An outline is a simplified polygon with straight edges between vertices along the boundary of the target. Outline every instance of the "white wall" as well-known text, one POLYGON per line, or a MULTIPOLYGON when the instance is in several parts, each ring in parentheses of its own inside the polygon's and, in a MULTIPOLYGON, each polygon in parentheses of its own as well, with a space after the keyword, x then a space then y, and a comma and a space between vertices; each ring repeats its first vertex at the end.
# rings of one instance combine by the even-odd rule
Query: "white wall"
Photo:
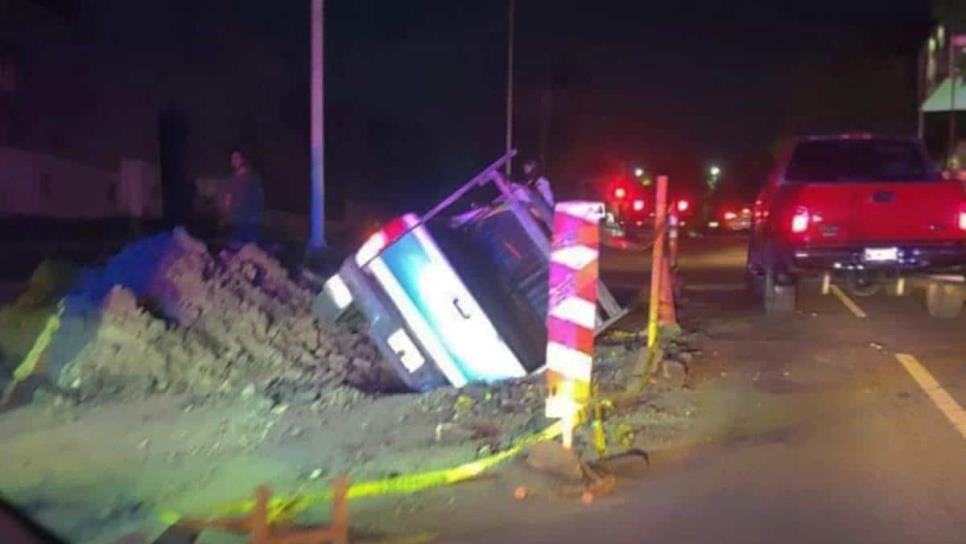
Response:
POLYGON ((119 172, 119 193, 118 208, 120 215, 145 218, 159 218, 162 213, 162 192, 160 172, 157 167, 139 159, 122 159, 119 172))
POLYGON ((161 211, 160 178, 155 167, 141 161, 123 160, 119 172, 111 172, 49 155, 0 146, 0 215, 25 215, 80 219, 87 219, 130 216, 157 217, 161 211))

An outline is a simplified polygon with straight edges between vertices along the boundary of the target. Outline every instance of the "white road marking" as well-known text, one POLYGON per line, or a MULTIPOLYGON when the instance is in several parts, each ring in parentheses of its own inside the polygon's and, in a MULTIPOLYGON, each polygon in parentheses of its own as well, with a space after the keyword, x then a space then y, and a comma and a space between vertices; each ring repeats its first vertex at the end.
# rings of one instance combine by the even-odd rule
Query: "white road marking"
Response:
MULTIPOLYGON (((933 376, 914 356, 907 354, 896 354, 895 357, 953 426, 966 439, 966 412, 938 382, 933 376)), ((833 294, 858 318, 866 318, 867 314, 849 297, 837 286, 833 284, 830 287, 833 294)))
POLYGON ((849 297, 836 285, 832 284, 831 289, 832 293, 858 318, 868 318, 867 314, 849 297))
POLYGON ((914 356, 907 354, 895 354, 896 358, 949 421, 960 433, 966 439, 966 412, 948 393, 936 380, 933 376, 914 356))

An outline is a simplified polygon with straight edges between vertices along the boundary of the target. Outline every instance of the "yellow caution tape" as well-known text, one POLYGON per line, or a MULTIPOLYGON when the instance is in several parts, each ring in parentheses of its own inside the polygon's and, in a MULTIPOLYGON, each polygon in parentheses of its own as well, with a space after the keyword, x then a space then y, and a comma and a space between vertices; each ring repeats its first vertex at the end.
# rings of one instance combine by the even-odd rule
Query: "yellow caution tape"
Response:
POLYGON ((13 374, 13 385, 22 381, 33 375, 36 372, 38 363, 42 355, 52 341, 54 335, 61 326, 61 317, 64 311, 63 299, 58 304, 57 311, 48 318, 43 329, 36 339, 34 343, 22 362, 15 370, 13 374))
POLYGON ((603 422, 599 419, 595 419, 592 423, 593 436, 594 446, 599 456, 603 456, 607 454, 607 445, 603 422))
MULTIPOLYGON (((538 433, 522 438, 511 448, 493 455, 460 465, 455 467, 356 483, 351 485, 346 495, 349 500, 369 497, 414 493, 441 486, 453 484, 473 478, 520 453, 522 449, 534 443, 555 438, 561 434, 563 426, 560 422, 556 422, 538 433)), ((275 497, 270 500, 268 506, 268 517, 271 522, 291 517, 305 510, 315 503, 332 501, 332 490, 327 488, 322 491, 288 497, 275 497)), ((211 517, 219 517, 246 514, 254 507, 254 499, 245 499, 224 504, 215 509, 211 517)), ((176 524, 183 516, 173 512, 162 512, 161 519, 165 524, 176 524)))

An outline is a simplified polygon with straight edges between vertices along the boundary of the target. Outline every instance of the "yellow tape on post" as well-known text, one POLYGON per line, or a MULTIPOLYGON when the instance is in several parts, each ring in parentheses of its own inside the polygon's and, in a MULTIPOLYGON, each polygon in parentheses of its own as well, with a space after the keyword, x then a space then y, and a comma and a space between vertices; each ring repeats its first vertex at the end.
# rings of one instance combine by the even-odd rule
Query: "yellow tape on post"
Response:
POLYGON ((55 334, 61 325, 61 320, 64 310, 64 304, 62 300, 58 304, 57 311, 48 318, 43 329, 36 339, 34 343, 22 362, 13 372, 13 385, 26 379, 34 374, 38 369, 38 365, 44 352, 50 344, 55 334))

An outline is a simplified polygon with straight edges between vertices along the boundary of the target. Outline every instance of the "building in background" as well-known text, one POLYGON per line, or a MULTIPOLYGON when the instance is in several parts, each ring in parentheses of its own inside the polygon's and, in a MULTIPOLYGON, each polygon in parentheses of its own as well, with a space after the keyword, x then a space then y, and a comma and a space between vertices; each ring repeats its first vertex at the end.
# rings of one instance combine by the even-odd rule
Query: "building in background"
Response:
POLYGON ((0 147, 0 217, 43 217, 61 219, 97 219, 124 218, 155 219, 161 215, 161 183, 157 167, 137 159, 122 159, 117 169, 112 171, 47 154, 8 147, 0 147))
POLYGON ((919 134, 924 139, 935 162, 946 168, 956 166, 951 163, 960 163, 958 168, 963 168, 966 164, 962 164, 966 157, 957 157, 957 150, 961 149, 966 131, 963 126, 966 121, 966 82, 966 25, 937 25, 923 46, 919 64, 919 134))

